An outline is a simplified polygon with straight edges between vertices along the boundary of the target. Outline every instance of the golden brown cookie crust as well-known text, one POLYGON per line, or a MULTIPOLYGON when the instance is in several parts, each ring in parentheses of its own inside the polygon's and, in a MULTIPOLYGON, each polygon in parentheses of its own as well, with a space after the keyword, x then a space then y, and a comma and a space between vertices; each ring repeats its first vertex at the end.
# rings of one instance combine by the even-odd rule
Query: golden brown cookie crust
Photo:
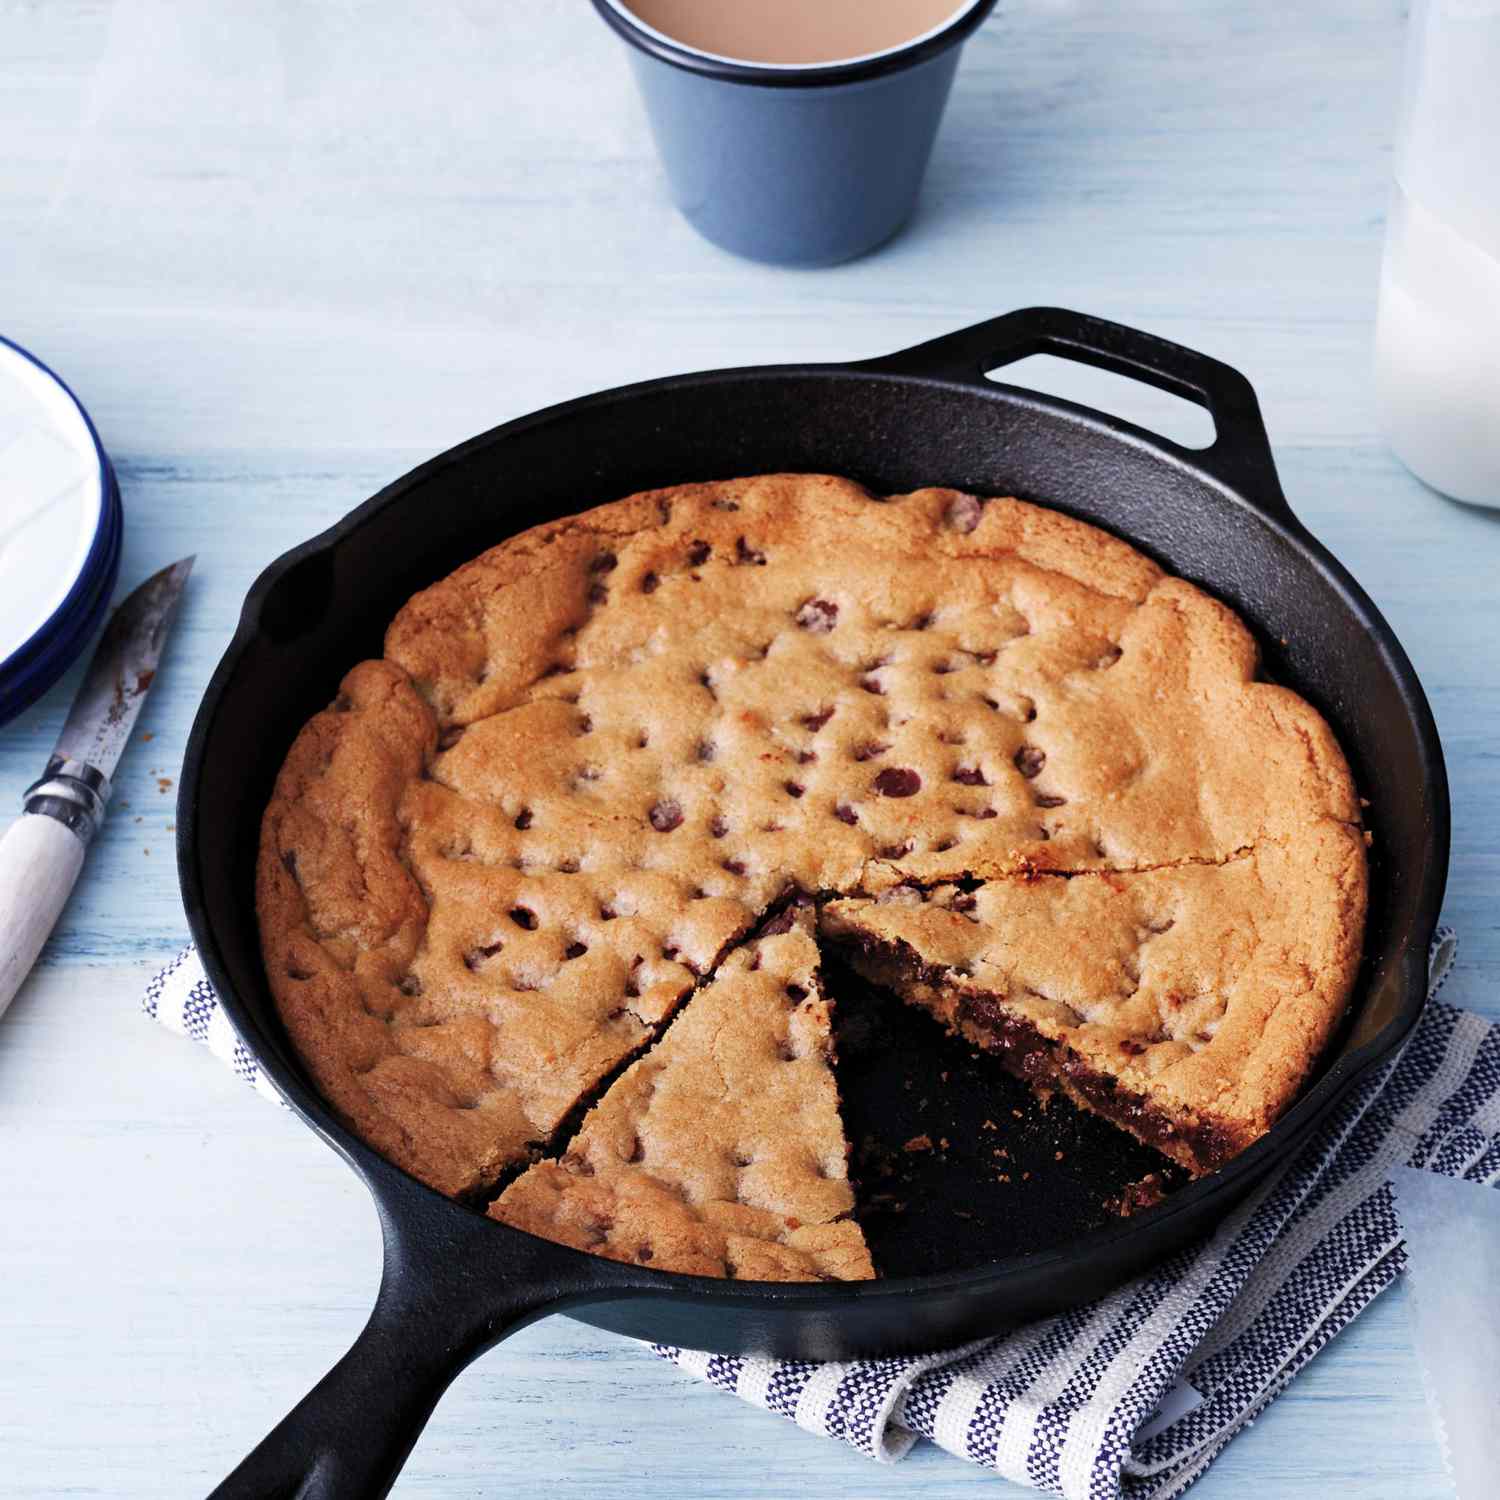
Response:
POLYGON ((1098 1110, 1197 1173, 1212 1169, 1263 1134, 1296 1095, 1339 1019, 1358 963, 1367 886, 1362 840, 1344 824, 1326 821, 1309 829, 1293 846, 1269 840, 1220 864, 1183 864, 1142 872, 1004 877, 978 887, 900 888, 876 899, 837 900, 822 908, 822 929, 867 977, 896 989, 972 1042, 1012 1052, 1017 1071, 1034 1083, 1058 1085, 1081 1105, 1098 1110))
MULTIPOLYGON (((640 494, 508 539, 411 600, 390 625, 383 660, 355 667, 336 706, 313 719, 291 750, 265 817, 257 894, 268 975, 294 1041, 327 1095, 358 1132, 413 1173, 450 1194, 476 1191, 551 1135, 611 1071, 643 1049, 726 952, 791 885, 820 896, 875 897, 904 883, 1225 865, 1276 846, 1293 881, 1313 883, 1321 830, 1354 829, 1359 815, 1347 767, 1328 727, 1296 694, 1257 680, 1255 643, 1233 613, 1108 534, 1039 506, 933 489, 883 499, 831 476, 772 475, 640 494)), ((1277 1005, 1263 1032, 1289 1059, 1246 1076, 1236 1108, 1270 1117, 1328 1034, 1352 983, 1353 957, 1277 1005)), ((1328 934, 1296 938, 1284 961, 1311 967, 1359 949, 1364 856, 1353 834, 1348 877, 1328 934)))
POLYGON ((822 992, 810 910, 795 912, 785 929, 747 943, 726 958, 714 980, 693 997, 659 1043, 627 1069, 590 1111, 561 1160, 534 1164, 491 1205, 490 1216, 536 1234, 614 1259, 704 1276, 762 1280, 869 1279, 874 1273, 862 1232, 851 1217, 854 1205, 833 1071, 829 1003, 822 992))

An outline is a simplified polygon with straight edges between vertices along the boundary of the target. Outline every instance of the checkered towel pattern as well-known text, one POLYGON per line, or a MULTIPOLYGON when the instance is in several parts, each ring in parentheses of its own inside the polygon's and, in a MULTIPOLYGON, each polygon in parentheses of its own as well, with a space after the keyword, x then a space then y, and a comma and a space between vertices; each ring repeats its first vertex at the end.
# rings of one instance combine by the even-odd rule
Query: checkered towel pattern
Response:
MULTIPOLYGON (((1483 1183, 1500 1182, 1500 1025, 1435 1001, 1398 1059, 1349 1100, 1297 1160, 1229 1217, 1212 1237, 1101 1300, 956 1350, 917 1357, 821 1364, 720 1356, 658 1346, 656 1352, 702 1380, 883 1462, 898 1459, 920 1435, 1011 1480, 1074 1500, 1167 1500, 1182 1493, 1323 1346, 1400 1274, 1406 1256, 1386 1174, 1402 1164, 1483 1183)), ((235 1035, 190 949, 150 982, 144 1007, 156 1020, 207 1045, 262 1093, 279 1098, 235 1035)), ((1429 981, 1434 995, 1453 961, 1455 937, 1444 928, 1433 943, 1429 981)))

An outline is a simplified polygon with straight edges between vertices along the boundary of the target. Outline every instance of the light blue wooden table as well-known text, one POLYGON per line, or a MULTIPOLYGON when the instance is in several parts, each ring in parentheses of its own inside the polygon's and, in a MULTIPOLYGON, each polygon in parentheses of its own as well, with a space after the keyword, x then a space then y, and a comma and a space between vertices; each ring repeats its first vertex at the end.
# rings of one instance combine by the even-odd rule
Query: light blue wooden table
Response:
MULTIPOLYGON (((362 1191, 328 1150, 203 1053, 137 1018, 138 991, 184 934, 171 859, 173 789, 190 715, 255 572, 423 456, 537 405, 623 381, 702 366, 875 355, 1020 304, 1058 302, 1144 326, 1230 360, 1258 384, 1291 502, 1373 593, 1412 655, 1434 704, 1452 770, 1456 838, 1447 913, 1464 941, 1452 1000, 1500 1016, 1500 585, 1500 519, 1435 498, 1387 455, 1373 426, 1369 350, 1403 6, 1346 0, 1282 9, 1215 0, 1029 0, 1010 5, 971 43, 917 224, 875 258, 830 272, 780 273, 736 262, 700 243, 668 207, 622 57, 584 3, 194 7, 171 0, 26 0, 0 8, 0 329, 57 365, 88 402, 119 465, 129 523, 122 582, 196 550, 193 590, 120 782, 116 806, 60 930, 0 1031, 0 1482, 6 1496, 160 1496, 203 1493, 348 1344, 367 1310, 377 1275, 376 1225, 362 1191)), ((487 1356, 458 1381, 414 1454, 401 1495, 703 1496, 1020 1494, 932 1448, 886 1470, 694 1383, 631 1344, 552 1318, 487 1356)), ((1447 1493, 1411 1355, 1405 1292, 1395 1289, 1341 1336, 1200 1483, 1199 1495, 1438 1497, 1447 1493)), ((0 734, 0 796, 16 797, 46 759, 73 681, 0 734)))

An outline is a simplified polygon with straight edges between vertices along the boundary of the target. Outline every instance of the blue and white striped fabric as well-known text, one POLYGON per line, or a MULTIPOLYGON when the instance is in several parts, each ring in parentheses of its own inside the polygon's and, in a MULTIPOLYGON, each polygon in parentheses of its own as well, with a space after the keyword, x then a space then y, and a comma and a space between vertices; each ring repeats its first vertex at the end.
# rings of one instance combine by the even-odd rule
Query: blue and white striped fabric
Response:
MULTIPOLYGON (((1442 1003, 1432 1003, 1399 1059, 1349 1100, 1294 1163, 1225 1221, 1214 1236, 1098 1302, 958 1349, 920 1357, 821 1364, 719 1356, 659 1346, 656 1352, 702 1380, 883 1462, 900 1458, 920 1436, 1012 1480, 1074 1500, 1166 1500, 1180 1494, 1325 1344, 1401 1273, 1406 1255, 1386 1174, 1400 1164, 1494 1185, 1500 1178, 1500 1026, 1442 1003)), ((159 1022, 205 1043, 263 1093, 277 1097, 234 1034, 190 949, 151 982, 144 1006, 159 1022)), ((1443 929, 1434 943, 1429 981, 1435 994, 1453 960, 1454 937, 1443 929)))

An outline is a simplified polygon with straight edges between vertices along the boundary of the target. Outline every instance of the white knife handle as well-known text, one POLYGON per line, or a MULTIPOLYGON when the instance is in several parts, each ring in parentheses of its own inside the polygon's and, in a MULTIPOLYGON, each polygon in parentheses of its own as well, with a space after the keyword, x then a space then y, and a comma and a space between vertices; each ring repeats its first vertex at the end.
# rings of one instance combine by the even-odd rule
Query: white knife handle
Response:
POLYGON ((0 840, 0 1016, 4 1013, 32 967, 76 883, 87 850, 84 841, 74 831, 50 815, 24 812, 0 840))

